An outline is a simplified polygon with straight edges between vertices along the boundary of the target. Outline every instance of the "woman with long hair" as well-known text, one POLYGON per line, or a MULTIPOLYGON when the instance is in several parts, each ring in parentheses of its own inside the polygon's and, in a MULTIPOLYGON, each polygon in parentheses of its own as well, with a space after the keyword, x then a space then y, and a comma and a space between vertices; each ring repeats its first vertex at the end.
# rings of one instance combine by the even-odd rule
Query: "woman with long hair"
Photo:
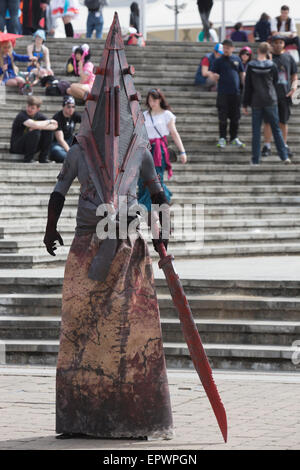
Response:
POLYGON ((140 16, 139 7, 137 3, 138 2, 132 2, 130 6, 130 27, 134 27, 137 31, 137 33, 139 33, 140 25, 140 16))
MULTIPOLYGON (((170 133, 174 142, 180 153, 181 163, 185 164, 187 160, 186 153, 181 139, 175 125, 176 117, 172 112, 170 107, 163 93, 158 89, 151 89, 148 93, 146 99, 146 105, 148 109, 144 113, 145 125, 151 146, 151 150, 157 174, 159 175, 161 184, 168 200, 170 202, 172 194, 164 183, 164 175, 165 169, 168 173, 168 178, 172 177, 172 168, 169 156, 167 137, 170 133)), ((138 202, 146 206, 149 212, 151 209, 151 201, 150 194, 140 178, 138 185, 138 202)))
POLYGON ((266 13, 262 13, 260 20, 256 23, 254 31, 255 42, 267 42, 269 39, 271 35, 271 31, 270 16, 266 13))
POLYGON ((89 93, 91 90, 95 79, 95 75, 93 72, 94 66, 90 59, 90 50, 88 44, 84 44, 81 46, 73 48, 72 56, 70 58, 67 63, 67 73, 70 75, 74 75, 80 77, 79 83, 72 83, 70 87, 67 90, 67 94, 71 95, 75 98, 79 99, 83 99, 86 93, 89 93))
POLYGON ((27 62, 35 59, 31 56, 27 55, 20 55, 15 53, 13 49, 13 45, 12 41, 5 41, 0 43, 0 84, 4 84, 7 86, 13 86, 21 88, 25 82, 24 78, 18 76, 18 68, 15 64, 16 61, 27 62))

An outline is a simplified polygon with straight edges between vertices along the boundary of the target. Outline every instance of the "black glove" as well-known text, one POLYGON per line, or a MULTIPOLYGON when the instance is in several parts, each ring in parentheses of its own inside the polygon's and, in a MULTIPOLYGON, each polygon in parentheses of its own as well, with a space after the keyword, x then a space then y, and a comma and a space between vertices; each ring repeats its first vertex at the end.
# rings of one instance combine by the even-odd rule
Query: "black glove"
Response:
MULTIPOLYGON (((161 241, 164 245, 166 250, 167 250, 169 239, 163 239, 162 236, 162 229, 161 231, 162 223, 162 219, 163 215, 161 210, 159 213, 160 228, 159 233, 159 237, 157 238, 152 238, 152 241, 154 249, 158 252, 158 247, 161 243, 161 241)), ((153 204, 159 204, 157 205, 166 204, 169 206, 169 203, 165 195, 164 191, 160 191, 160 192, 153 195, 151 195, 151 200, 153 204)))
POLYGON ((57 230, 57 223, 64 205, 65 198, 61 193, 57 192, 53 192, 50 197, 48 205, 48 218, 45 235, 43 241, 49 254, 55 256, 54 251, 58 248, 54 245, 57 240, 62 246, 64 244, 62 238, 57 230))

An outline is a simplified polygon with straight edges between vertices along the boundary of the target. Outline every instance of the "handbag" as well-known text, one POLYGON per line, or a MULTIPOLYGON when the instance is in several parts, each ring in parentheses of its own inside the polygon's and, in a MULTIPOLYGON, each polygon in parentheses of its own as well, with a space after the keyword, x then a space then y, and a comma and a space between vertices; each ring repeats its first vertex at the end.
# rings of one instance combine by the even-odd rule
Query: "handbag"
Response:
MULTIPOLYGON (((174 149, 174 148, 168 145, 167 144, 167 149, 169 154, 169 158, 171 163, 176 163, 177 161, 177 153, 174 149)), ((161 138, 164 139, 164 138, 158 130, 155 125, 150 111, 149 110, 149 114, 154 128, 161 138)))

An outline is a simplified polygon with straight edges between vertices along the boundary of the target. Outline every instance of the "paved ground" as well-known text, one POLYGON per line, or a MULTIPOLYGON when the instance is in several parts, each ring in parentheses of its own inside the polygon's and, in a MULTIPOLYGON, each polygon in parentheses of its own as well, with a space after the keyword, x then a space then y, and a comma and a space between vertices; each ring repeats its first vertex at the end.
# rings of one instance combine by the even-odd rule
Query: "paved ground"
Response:
POLYGON ((176 438, 168 441, 142 441, 82 439, 62 440, 55 439, 55 368, 21 368, 10 366, 0 367, 0 449, 8 449, 17 450, 21 449, 50 450, 62 449, 125 450, 141 449, 152 450, 163 449, 171 451, 177 450, 246 449, 287 449, 291 450, 300 449, 300 402, 299 398, 300 374, 235 373, 215 371, 214 376, 228 415, 229 433, 228 443, 224 444, 208 401, 195 373, 188 371, 168 371, 176 438))

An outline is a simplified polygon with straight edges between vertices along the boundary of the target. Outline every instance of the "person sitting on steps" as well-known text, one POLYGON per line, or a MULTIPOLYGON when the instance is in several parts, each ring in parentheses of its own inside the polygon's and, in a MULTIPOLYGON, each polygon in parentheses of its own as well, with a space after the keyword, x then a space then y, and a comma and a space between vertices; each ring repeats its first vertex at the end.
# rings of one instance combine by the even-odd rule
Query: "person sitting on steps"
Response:
POLYGON ((24 155, 24 163, 28 163, 32 162, 36 152, 40 152, 38 160, 41 163, 49 163, 48 156, 49 151, 53 135, 51 132, 57 130, 58 124, 54 119, 49 119, 39 111, 43 100, 34 96, 28 96, 26 110, 20 111, 13 122, 10 146, 10 152, 24 155))

